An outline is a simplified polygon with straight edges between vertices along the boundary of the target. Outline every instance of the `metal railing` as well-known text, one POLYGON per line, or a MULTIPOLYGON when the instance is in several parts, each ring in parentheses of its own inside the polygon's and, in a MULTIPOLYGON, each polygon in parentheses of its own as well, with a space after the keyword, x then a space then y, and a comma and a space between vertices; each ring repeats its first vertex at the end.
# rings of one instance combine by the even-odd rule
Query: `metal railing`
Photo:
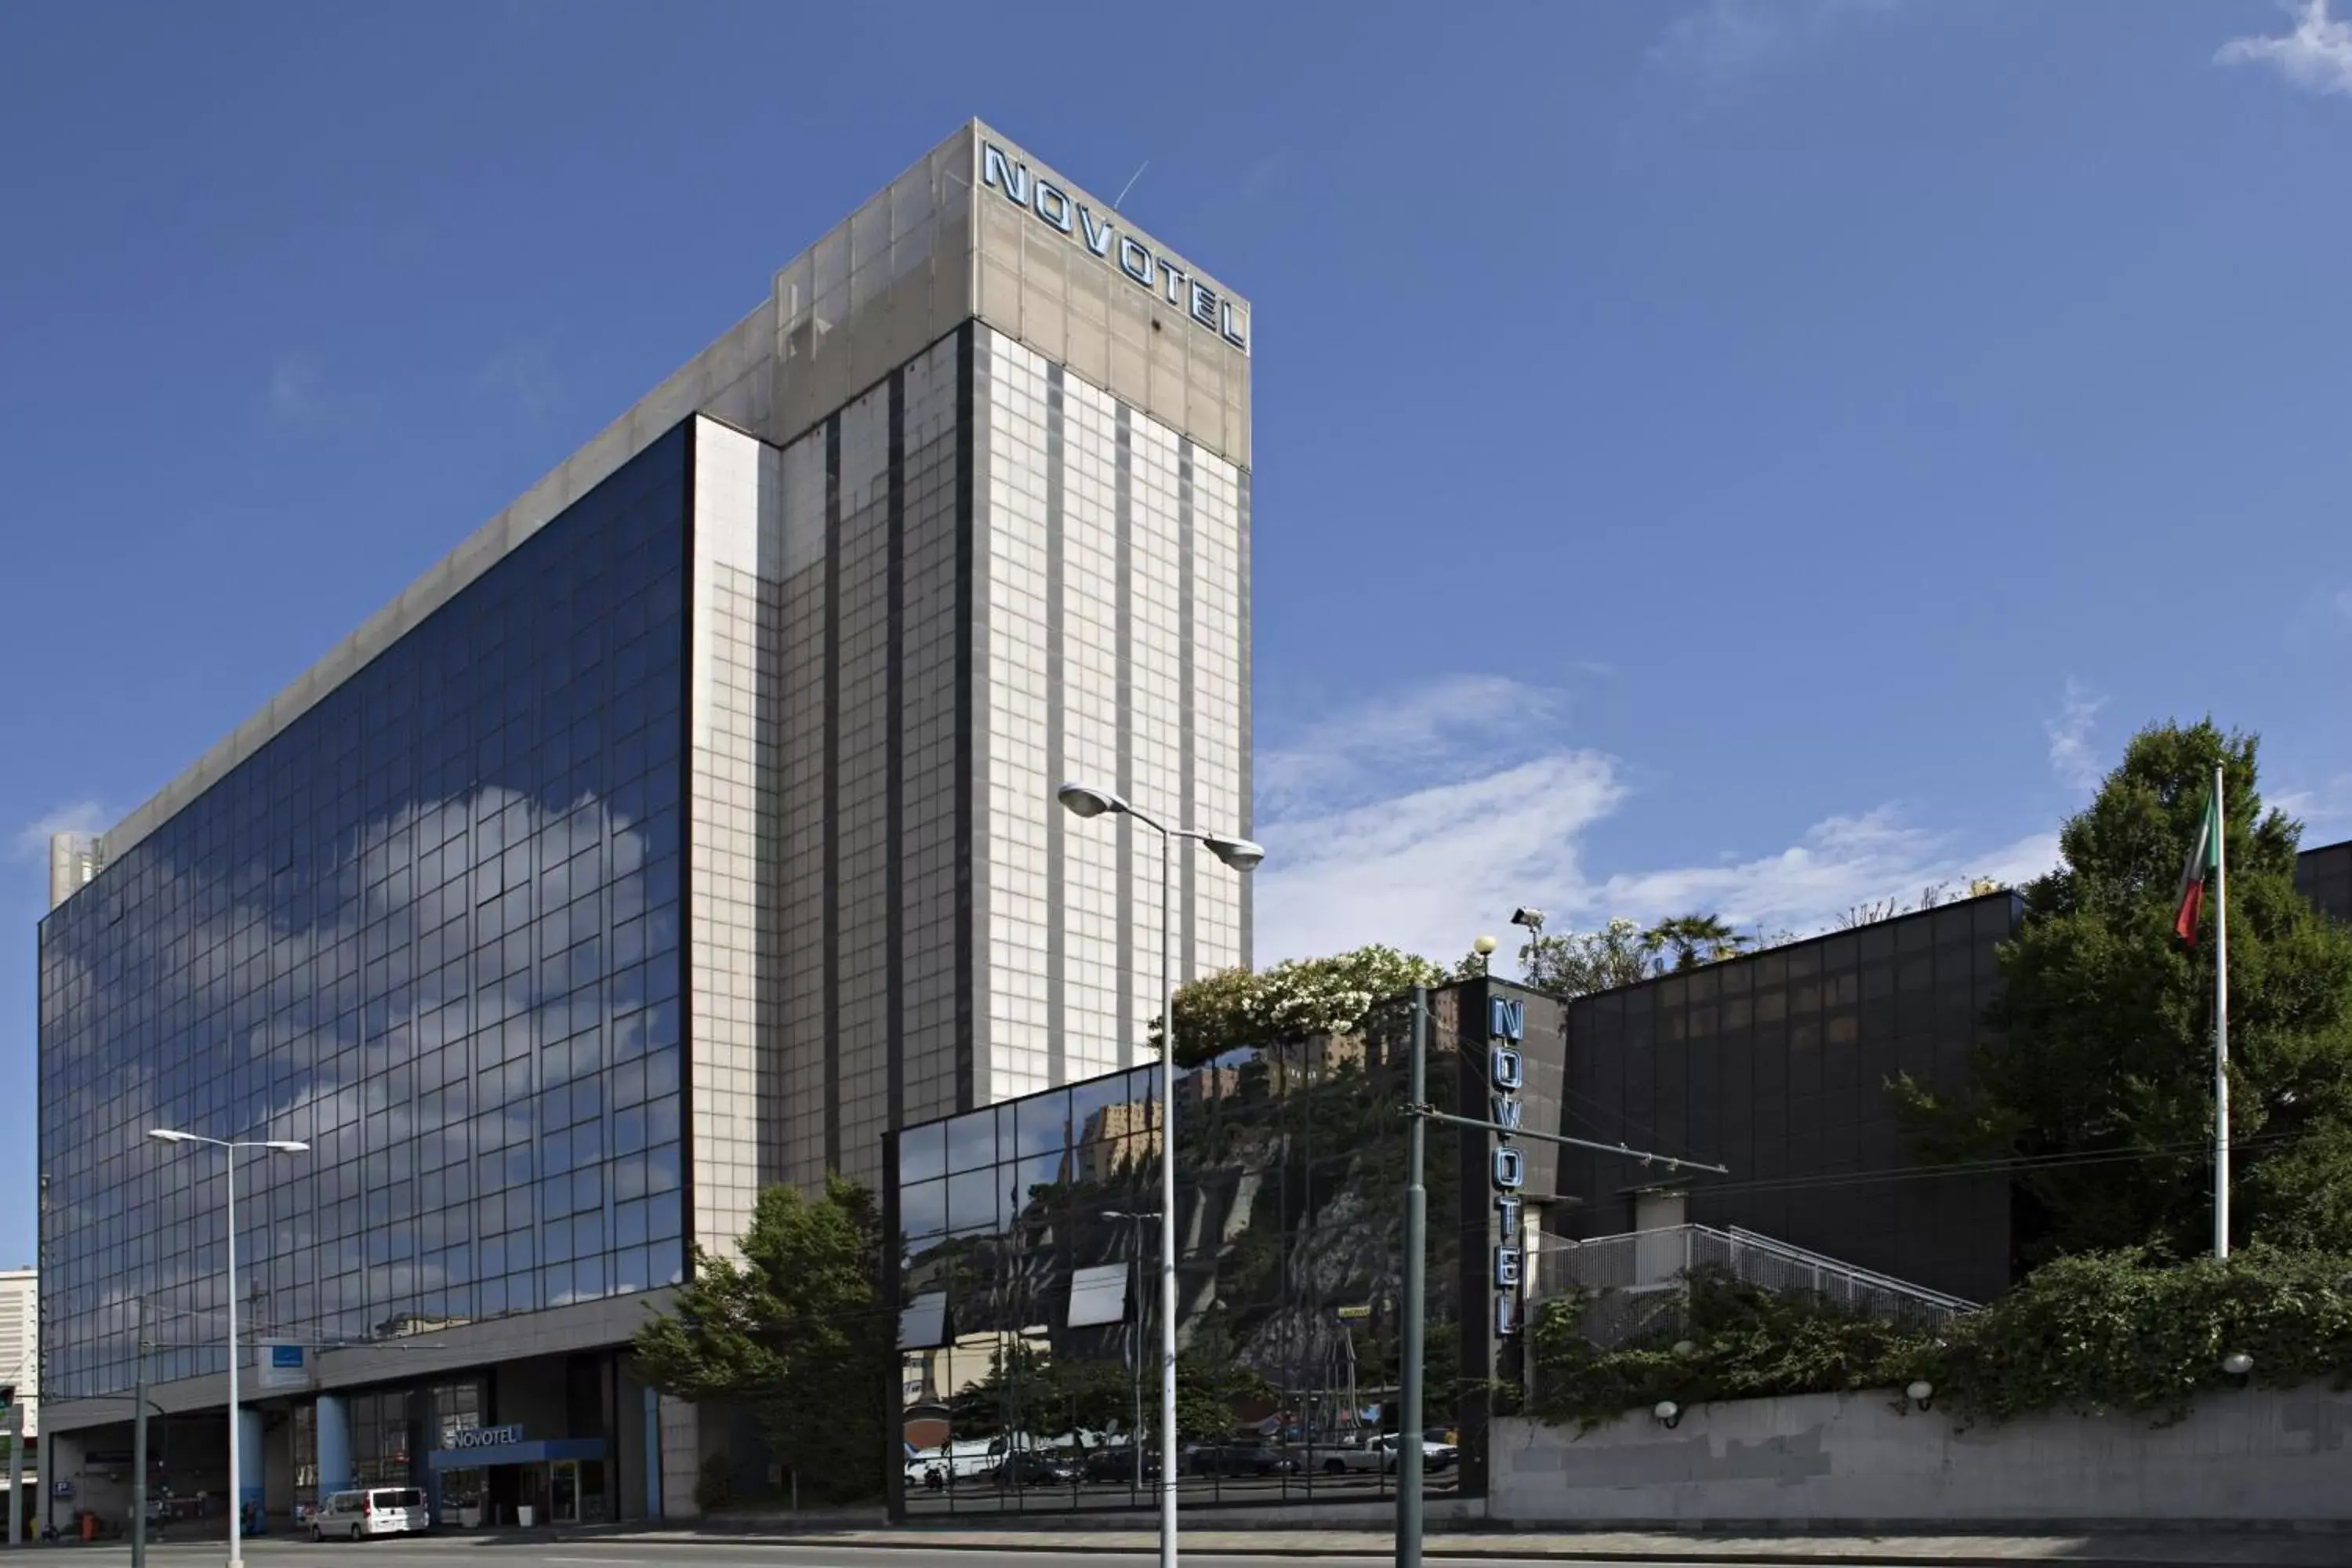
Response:
POLYGON ((1538 1301, 1582 1290, 1593 1295, 1582 1319, 1583 1337, 1606 1347, 1681 1330, 1686 1316, 1686 1279, 1693 1271, 1711 1266, 1745 1283, 1773 1292, 1810 1294, 1864 1315, 1931 1327, 1977 1309, 1973 1302, 1860 1268, 1746 1229, 1685 1224, 1573 1242, 1548 1237, 1538 1254, 1532 1297, 1538 1301))

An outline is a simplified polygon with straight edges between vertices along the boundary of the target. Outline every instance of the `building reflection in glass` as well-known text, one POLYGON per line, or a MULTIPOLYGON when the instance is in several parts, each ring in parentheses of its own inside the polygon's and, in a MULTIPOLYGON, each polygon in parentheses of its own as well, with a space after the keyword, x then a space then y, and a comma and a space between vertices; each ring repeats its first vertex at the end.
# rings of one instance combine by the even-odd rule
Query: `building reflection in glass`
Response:
POLYGON ((225 1208, 221 1162, 167 1161, 142 1133, 150 1126, 310 1142, 302 1159, 243 1164, 238 1177, 240 1311, 257 1334, 317 1344, 388 1338, 667 1284, 682 1269, 679 916, 685 466, 683 427, 626 464, 121 856, 41 923, 40 960, 45 1391, 58 1399, 119 1393, 133 1384, 131 1299, 147 1297, 156 1383, 219 1371, 225 1208))
MULTIPOLYGON (((1159 1128, 1153 1068, 1140 1068, 908 1130, 897 1137, 890 1215, 904 1241, 897 1273, 908 1464, 904 1503, 908 1512, 1147 1506, 1156 1482, 1159 1128)), ((1181 1074, 1177 1085, 1181 1485, 1189 1499, 1234 1501, 1392 1496, 1392 1465, 1377 1439, 1395 1427, 1405 1149, 1401 1018, 1362 1037, 1317 1038, 1271 1049, 1237 1051, 1181 1074)), ((1455 1309, 1459 1164, 1451 1138, 1433 1137, 1428 1175, 1431 1229, 1428 1421, 1439 1428, 1453 1422, 1459 1338, 1455 1309)), ((1441 1039, 1428 1076, 1440 1102, 1451 1102, 1454 1056, 1441 1039)), ((1450 1468, 1428 1477, 1433 1491, 1453 1486, 1450 1468)))

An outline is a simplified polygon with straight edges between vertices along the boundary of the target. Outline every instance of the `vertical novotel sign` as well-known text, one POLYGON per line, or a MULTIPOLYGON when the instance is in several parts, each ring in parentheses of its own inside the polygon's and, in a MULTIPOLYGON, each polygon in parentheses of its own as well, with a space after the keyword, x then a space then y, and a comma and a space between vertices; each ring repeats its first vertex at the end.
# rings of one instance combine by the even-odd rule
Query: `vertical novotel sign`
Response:
POLYGON ((1519 1326, 1517 1309, 1524 1263, 1520 1240, 1526 1156, 1512 1136, 1522 1126, 1523 1104, 1517 1094, 1525 1087, 1525 1005, 1523 1000, 1489 996, 1488 1071, 1490 1120, 1498 1130, 1491 1153, 1493 1200, 1499 1217, 1498 1238, 1493 1251, 1491 1277, 1494 1289, 1494 1329, 1498 1337, 1515 1333, 1519 1326))
POLYGON ((1248 315, 1177 263, 1154 252, 1135 237, 1118 228, 1114 214, 1099 214, 995 145, 982 142, 981 182, 1101 259, 1111 263, 1133 283, 1161 297, 1196 322, 1247 354, 1250 349, 1248 315))

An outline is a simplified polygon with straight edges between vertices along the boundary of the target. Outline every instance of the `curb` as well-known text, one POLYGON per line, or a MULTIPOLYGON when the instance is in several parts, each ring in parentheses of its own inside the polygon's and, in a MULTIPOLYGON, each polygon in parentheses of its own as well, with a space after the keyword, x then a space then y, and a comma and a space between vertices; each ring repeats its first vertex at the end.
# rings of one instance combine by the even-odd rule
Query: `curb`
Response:
MULTIPOLYGON (((1686 1549, 1580 1549, 1528 1543, 1514 1546, 1505 1535, 1431 1534, 1424 1539, 1423 1557, 1454 1562, 1514 1561, 1605 1563, 1749 1563, 1784 1568, 1811 1563, 1846 1568, 2028 1568, 2043 1563, 2058 1568, 2262 1568, 2269 1558, 2189 1558, 2053 1553, 2046 1555, 1961 1555, 1839 1550, 1831 1552, 1717 1551, 1703 1537, 1692 1537, 1686 1549), (1494 1544, 1473 1547, 1470 1539, 1494 1544)), ((837 1535, 699 1532, 663 1537, 658 1544, 761 1546, 908 1552, 942 1550, 1068 1555, 1150 1551, 1150 1546, 1112 1546, 1081 1538, 992 1542, 967 1537, 948 1541, 924 1537, 851 1538, 837 1535)), ((1392 1548, 1393 1537, 1370 1537, 1362 1542, 1287 1542, 1276 1538, 1243 1544, 1185 1542, 1185 1552, 1206 1557, 1304 1559, 1384 1554, 1392 1548)), ((620 1542, 629 1536, 602 1535, 544 1538, 552 1542, 620 1542)))

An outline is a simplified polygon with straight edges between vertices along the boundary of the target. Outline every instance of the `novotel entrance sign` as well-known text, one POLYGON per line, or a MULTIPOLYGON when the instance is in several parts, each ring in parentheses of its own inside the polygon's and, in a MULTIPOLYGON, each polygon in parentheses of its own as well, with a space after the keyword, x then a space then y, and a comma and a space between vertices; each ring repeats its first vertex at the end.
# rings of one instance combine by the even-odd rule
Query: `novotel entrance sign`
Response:
POLYGON ((506 1426, 451 1429, 444 1433, 443 1448, 454 1450, 490 1448, 522 1443, 524 1439, 524 1426, 519 1423, 506 1426))
POLYGON ((1163 298, 1166 303, 1184 310, 1192 321, 1247 354, 1249 351, 1249 320, 1246 312, 1177 263, 1153 251, 1136 237, 1118 228, 1115 213, 1098 213, 994 144, 982 142, 982 183, 1101 259, 1111 263, 1134 284, 1163 298))

